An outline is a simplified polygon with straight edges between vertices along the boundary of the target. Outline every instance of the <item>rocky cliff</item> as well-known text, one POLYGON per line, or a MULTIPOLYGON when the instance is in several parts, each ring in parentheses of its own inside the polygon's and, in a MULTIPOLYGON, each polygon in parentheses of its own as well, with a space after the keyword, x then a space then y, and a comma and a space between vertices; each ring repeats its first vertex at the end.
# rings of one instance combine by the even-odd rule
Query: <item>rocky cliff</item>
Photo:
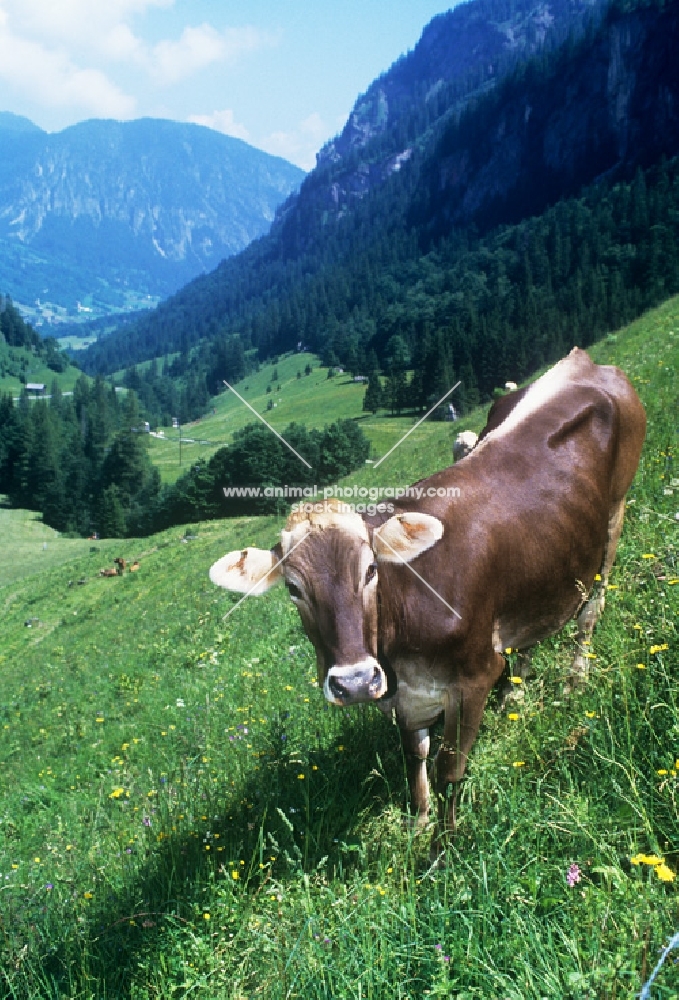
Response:
POLYGON ((386 180, 412 156, 415 148, 429 142, 431 130, 445 118, 458 115, 471 99, 494 88, 518 63, 536 53, 556 48, 568 35, 577 36, 598 19, 603 6, 600 0, 477 0, 461 4, 430 21, 414 49, 398 61, 359 97, 341 134, 322 148, 318 155, 318 170, 330 178, 327 183, 315 187, 315 198, 329 212, 342 215, 350 202, 386 180))
POLYGON ((600 177, 629 176, 634 170, 679 153, 679 62, 676 58, 676 44, 679 37, 679 6, 675 2, 662 11, 641 8, 623 17, 611 17, 594 39, 567 46, 546 73, 537 63, 524 69, 445 131, 423 170, 428 204, 417 220, 436 234, 473 220, 485 228, 541 212, 550 203, 575 193, 600 177))

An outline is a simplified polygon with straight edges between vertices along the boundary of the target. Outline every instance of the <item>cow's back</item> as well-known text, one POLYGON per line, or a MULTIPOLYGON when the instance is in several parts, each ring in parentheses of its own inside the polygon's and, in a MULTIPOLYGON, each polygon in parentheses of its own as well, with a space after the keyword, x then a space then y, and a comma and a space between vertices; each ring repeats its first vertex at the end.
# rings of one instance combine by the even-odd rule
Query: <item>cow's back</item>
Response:
MULTIPOLYGON (((395 598, 387 618, 405 615, 411 622, 405 630, 426 645, 427 618, 433 633, 464 631, 481 618, 514 622, 503 637, 508 645, 526 645, 555 632, 574 614, 600 568, 607 540, 611 509, 622 500, 635 475, 645 431, 645 413, 626 376, 614 367, 595 366, 584 351, 575 350, 542 378, 503 407, 503 415, 464 461, 418 483, 421 488, 455 487, 459 494, 452 498, 423 496, 416 509, 439 517, 446 527, 441 543, 421 555, 413 568, 440 593, 446 604, 428 598, 425 586, 406 569, 381 571, 387 590, 400 583, 402 607, 395 598)), ((405 497, 395 505, 404 511, 413 506, 405 497)), ((398 625, 392 635, 405 636, 398 625)))

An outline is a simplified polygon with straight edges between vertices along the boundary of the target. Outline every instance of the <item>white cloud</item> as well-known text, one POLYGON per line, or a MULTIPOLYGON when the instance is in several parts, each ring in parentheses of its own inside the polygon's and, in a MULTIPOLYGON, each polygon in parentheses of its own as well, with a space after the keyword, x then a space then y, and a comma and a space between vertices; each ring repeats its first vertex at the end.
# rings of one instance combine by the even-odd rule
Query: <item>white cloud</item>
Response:
POLYGON ((50 106, 72 105, 99 114, 129 117, 134 111, 136 101, 124 93, 111 77, 127 69, 141 70, 159 87, 171 86, 216 63, 232 62, 241 55, 272 44, 270 37, 252 27, 217 29, 207 23, 186 27, 177 39, 166 38, 151 45, 133 31, 133 18, 151 8, 171 7, 176 0, 0 0, 0 77, 13 85, 16 90, 50 106))
POLYGON ((241 139, 252 144, 252 138, 247 128, 243 125, 235 121, 233 110, 227 109, 220 111, 216 111, 209 115, 195 115, 188 117, 190 122, 202 125, 224 133, 230 136, 241 139))
POLYGON ((243 53, 254 51, 266 44, 266 39, 255 28, 229 29, 219 32, 208 24, 203 24, 198 27, 186 27, 178 40, 164 40, 152 48, 145 59, 149 72, 160 84, 172 84, 215 62, 231 62, 243 53))
POLYGON ((265 151, 285 158, 306 170, 310 170, 315 166, 316 158, 316 153, 327 139, 331 137, 332 133, 319 114, 315 112, 303 120, 293 131, 275 131, 265 138, 263 142, 258 143, 265 151))
POLYGON ((133 35, 127 23, 134 15, 144 13, 148 8, 173 6, 174 0, 0 0, 0 7, 6 13, 12 32, 20 37, 43 42, 49 49, 58 46, 72 54, 80 51, 107 54, 113 36, 113 52, 120 43, 120 28, 126 29, 128 33, 128 46, 133 35))
POLYGON ((126 94, 99 69, 77 67, 64 52, 47 49, 39 43, 17 37, 6 31, 4 23, 0 20, 0 77, 32 99, 48 107, 61 107, 70 106, 98 116, 128 118, 134 115, 136 107, 135 99, 126 94))

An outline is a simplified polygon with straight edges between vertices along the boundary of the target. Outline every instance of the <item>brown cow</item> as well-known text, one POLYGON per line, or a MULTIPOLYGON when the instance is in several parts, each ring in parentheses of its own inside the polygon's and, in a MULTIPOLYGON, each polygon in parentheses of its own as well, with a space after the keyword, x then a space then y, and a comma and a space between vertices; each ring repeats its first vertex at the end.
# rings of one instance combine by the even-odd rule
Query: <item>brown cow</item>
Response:
POLYGON ((435 761, 434 788, 439 804, 439 835, 455 830, 455 788, 463 775, 489 692, 503 672, 505 647, 523 650, 555 632, 577 614, 579 644, 572 670, 583 675, 587 664, 582 647, 603 608, 605 589, 622 526, 625 497, 637 468, 645 431, 645 414, 636 393, 619 369, 595 366, 586 353, 577 349, 528 388, 496 401, 478 446, 465 460, 419 483, 437 493, 457 487, 458 496, 425 496, 414 504, 405 497, 394 504, 397 513, 362 517, 333 502, 293 512, 272 551, 249 549, 226 554, 209 570, 212 581, 228 589, 259 594, 283 578, 317 653, 318 675, 327 699, 340 706, 371 700, 398 722, 405 752, 412 807, 423 825, 430 809, 426 762, 429 750, 429 727, 443 714, 443 739, 435 761))

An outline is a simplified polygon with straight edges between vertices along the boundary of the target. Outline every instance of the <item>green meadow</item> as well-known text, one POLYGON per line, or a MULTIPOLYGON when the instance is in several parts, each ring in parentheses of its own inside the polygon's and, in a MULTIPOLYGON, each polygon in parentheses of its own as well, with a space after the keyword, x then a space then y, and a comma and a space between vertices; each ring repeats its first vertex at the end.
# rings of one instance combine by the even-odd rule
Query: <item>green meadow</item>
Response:
MULTIPOLYGON (((11 349, 15 356, 25 355, 28 362, 28 366, 25 371, 25 378, 27 382, 42 383, 46 386, 46 391, 48 394, 55 379, 62 392, 71 392, 77 380, 82 374, 79 369, 71 365, 63 372, 57 373, 47 367, 41 358, 36 358, 28 349, 15 347, 11 349)), ((7 375, 0 378, 0 394, 10 393, 15 397, 19 396, 23 388, 23 384, 17 376, 7 375)))
POLYGON ((182 427, 182 465, 179 464, 179 431, 164 428, 165 440, 151 438, 149 453, 164 482, 172 482, 200 458, 207 458, 232 440, 234 432, 258 419, 247 404, 280 433, 292 422, 304 424, 309 428, 320 427, 344 417, 361 418, 365 385, 353 382, 349 375, 338 375, 330 379, 326 368, 320 368, 318 358, 311 354, 294 354, 283 358, 274 365, 267 363, 234 386, 241 399, 227 389, 212 401, 213 413, 182 427), (304 375, 304 369, 308 363, 313 369, 310 375, 304 375), (273 372, 278 371, 278 379, 272 379, 273 372), (270 400, 273 408, 266 410, 270 400))
MULTIPOLYGON (((232 548, 275 542, 280 519, 244 518, 174 529, 145 539, 90 543, 59 538, 26 513, 0 510, 0 672, 0 995, 15 1000, 136 1000, 199 997, 211 1000, 454 997, 458 1000, 620 1000, 635 997, 679 923, 679 626, 679 469, 675 460, 679 422, 679 300, 674 299, 592 348, 595 361, 622 365, 648 408, 649 428, 604 613, 592 639, 590 680, 568 698, 563 692, 573 648, 573 625, 535 650, 535 676, 504 711, 489 703, 462 788, 457 841, 436 867, 428 862, 429 835, 408 829, 404 766, 396 728, 370 705, 342 711, 326 704, 316 682, 315 656, 283 587, 244 601, 209 584, 210 563, 232 548), (139 561, 139 571, 108 579, 98 574, 116 556, 139 561)), ((280 404, 267 415, 279 431, 293 419, 317 427, 341 416, 361 417, 362 387, 318 371, 295 378, 306 357, 279 360, 280 404)), ((367 464, 350 482, 401 486, 448 463, 452 425, 424 423, 377 470, 367 464)), ((189 436, 212 442, 185 452, 187 462, 228 440, 234 429, 253 418, 235 398, 223 394, 189 436)), ((378 459, 414 422, 381 415, 362 419, 378 459)), ((653 1000, 679 995, 679 969, 669 958, 653 985, 653 1000)), ((273 365, 250 377, 245 397, 262 413, 273 365)), ((170 480, 179 443, 151 441, 152 455, 170 480)), ((479 410, 463 424, 479 430, 485 415, 479 410)))
MULTIPOLYGON (((208 458, 219 448, 229 443, 235 431, 262 416, 279 434, 292 422, 303 424, 310 428, 320 428, 336 420, 350 418, 357 419, 371 442, 376 459, 384 453, 415 423, 410 417, 391 417, 382 411, 375 416, 363 412, 362 407, 366 387, 364 383, 357 383, 346 373, 327 378, 327 369, 320 367, 318 358, 310 354, 297 354, 281 358, 275 365, 268 363, 234 386, 240 397, 227 389, 213 400, 213 411, 198 421, 182 426, 182 465, 179 464, 179 430, 164 429, 165 439, 151 438, 149 453, 164 482, 171 482, 200 458, 208 458), (311 374, 304 375, 307 363, 313 368, 311 374), (277 379, 271 378, 275 370, 279 374, 277 379), (266 409, 270 400, 273 405, 271 410, 266 409)), ((437 426, 439 438, 446 440, 450 455, 450 425, 438 424, 425 426, 416 441, 430 440, 431 427, 437 426)))
POLYGON ((116 540, 93 541, 79 538, 66 538, 42 522, 41 515, 35 512, 0 506, 0 587, 27 577, 40 574, 77 558, 85 558, 89 561, 88 572, 94 567, 98 570, 112 564, 112 559, 117 555, 119 544, 116 540))

